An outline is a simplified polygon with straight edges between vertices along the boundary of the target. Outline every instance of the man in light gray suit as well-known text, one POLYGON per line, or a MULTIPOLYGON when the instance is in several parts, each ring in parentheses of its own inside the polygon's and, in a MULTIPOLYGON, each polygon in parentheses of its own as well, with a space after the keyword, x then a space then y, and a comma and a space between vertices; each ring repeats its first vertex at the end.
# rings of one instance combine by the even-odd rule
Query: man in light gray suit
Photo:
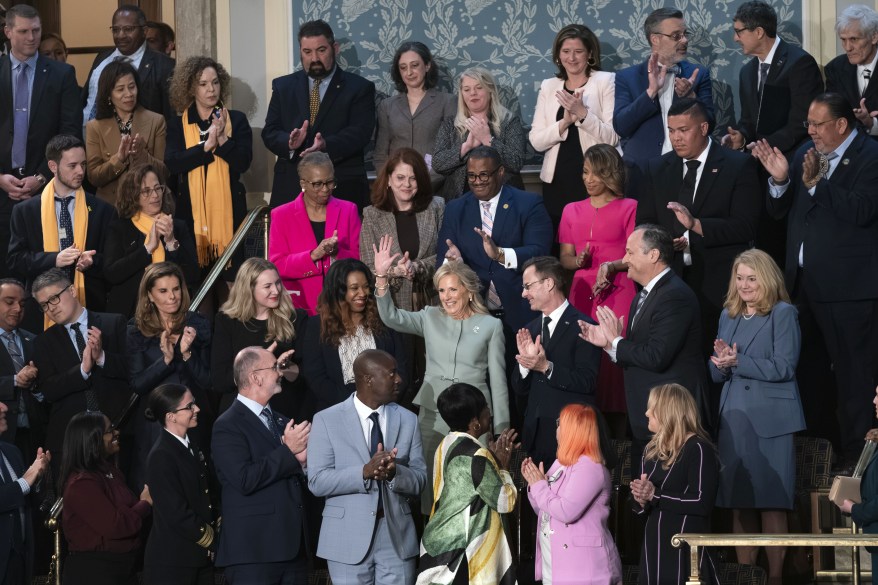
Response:
POLYGON ((427 476, 416 415, 394 403, 401 380, 393 356, 381 350, 365 350, 353 363, 357 392, 343 402, 317 413, 314 418, 308 448, 308 485, 314 495, 326 498, 317 555, 327 560, 333 585, 362 584, 391 584, 410 585, 414 583, 418 542, 410 507, 425 486, 427 476))

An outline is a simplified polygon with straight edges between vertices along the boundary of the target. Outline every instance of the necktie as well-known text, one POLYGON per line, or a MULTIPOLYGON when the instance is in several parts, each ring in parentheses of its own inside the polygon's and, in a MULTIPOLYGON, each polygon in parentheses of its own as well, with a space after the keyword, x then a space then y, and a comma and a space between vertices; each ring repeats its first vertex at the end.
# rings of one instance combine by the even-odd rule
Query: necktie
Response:
MULTIPOLYGON (((69 208, 69 203, 75 196, 69 196, 67 197, 56 197, 55 199, 61 206, 59 217, 59 249, 63 250, 73 245, 74 239, 73 223, 69 208)), ((73 283, 75 264, 64 268, 68 277, 73 283)))
POLYGON ((320 97, 319 90, 322 79, 318 78, 314 79, 313 87, 310 93, 309 100, 309 105, 310 115, 309 122, 312 127, 315 122, 320 105, 320 97))
POLYGON ((549 325, 552 320, 550 316, 544 316, 542 324, 542 336, 541 343, 543 347, 547 344, 551 334, 549 329, 549 325))
POLYGON ((29 67, 27 63, 21 63, 17 77, 14 98, 14 120, 12 154, 12 167, 17 168, 25 167, 26 162, 26 154, 29 120, 29 110, 30 100, 27 71, 29 67))
POLYGON ((758 96, 761 101, 761 99, 764 87, 770 67, 770 63, 759 63, 759 72, 760 74, 758 82, 758 96))
POLYGON ((638 316, 645 301, 648 295, 647 289, 642 289, 639 294, 635 311, 633 316, 631 319, 630 328, 633 328, 635 321, 638 316))
MULTIPOLYGON (((13 362, 15 374, 18 374, 24 366, 24 358, 20 351, 13 331, 9 331, 2 334, 5 341, 6 347, 11 360, 13 362)), ((27 415, 26 406, 24 399, 24 393, 20 392, 18 398, 18 408, 17 423, 19 428, 29 428, 29 422, 27 415)))
POLYGON ((277 442, 281 443, 281 436, 276 424, 274 420, 273 414, 270 408, 266 405, 261 412, 261 417, 264 423, 268 429, 273 435, 277 442))
POLYGON ((867 68, 863 70, 862 76, 863 80, 861 92, 861 97, 865 95, 866 90, 869 84, 871 76, 871 70, 867 68))
MULTIPOLYGON (((378 449, 378 445, 380 442, 384 448, 384 440, 379 421, 379 413, 376 410, 369 415, 369 418, 372 422, 372 426, 370 434, 370 455, 374 456, 378 449)), ((379 485, 378 498, 379 496, 377 510, 379 511, 383 509, 382 496, 379 485)))
MULTIPOLYGON (((80 360, 81 360, 86 348, 86 343, 82 332, 80 329, 80 323, 74 321, 70 326, 74 333, 78 353, 80 360)), ((100 407, 96 391, 91 388, 85 389, 86 406, 88 411, 99 411, 100 407)))
MULTIPOLYGON (((483 231, 490 237, 492 236, 493 220, 490 213, 490 202, 484 201, 486 202, 481 202, 482 211, 481 215, 483 231)), ((490 281, 487 298, 489 308, 494 309, 498 309, 502 307, 502 302, 500 299, 493 281, 490 281)))
POLYGON ((667 67, 666 73, 669 74, 673 74, 676 76, 680 76, 681 74, 681 67, 678 65, 674 65, 667 67))
POLYGON ((685 162, 687 170, 682 183, 678 200, 681 203, 687 206, 694 202, 697 174, 697 170, 700 165, 700 161, 696 160, 689 160, 685 162))

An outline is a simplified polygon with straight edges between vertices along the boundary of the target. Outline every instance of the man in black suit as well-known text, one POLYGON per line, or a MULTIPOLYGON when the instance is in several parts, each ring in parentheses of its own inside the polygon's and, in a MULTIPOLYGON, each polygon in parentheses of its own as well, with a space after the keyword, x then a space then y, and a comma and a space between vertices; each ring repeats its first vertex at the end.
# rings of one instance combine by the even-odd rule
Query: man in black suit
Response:
POLYGON ((646 180, 638 191, 642 193, 637 209, 637 223, 654 223, 660 225, 673 235, 675 252, 671 265, 676 274, 681 276, 698 297, 705 343, 704 359, 711 353, 734 259, 738 253, 752 246, 762 202, 757 177, 757 165, 751 156, 725 149, 709 138, 707 115, 703 105, 695 99, 684 99, 675 103, 668 112, 668 126, 674 151, 648 162, 644 172, 646 180))
POLYGON ((145 108, 162 115, 169 121, 176 116, 175 110, 171 107, 169 97, 169 83, 174 71, 175 64, 174 60, 162 53, 150 49, 146 40, 146 31, 147 19, 142 9, 134 5, 122 5, 117 8, 113 15, 111 28, 115 50, 100 52, 95 59, 81 94, 82 122, 86 123, 95 117, 95 103, 100 75, 106 65, 116 59, 127 58, 138 71, 138 102, 145 108))
MULTIPOLYGON (((46 445, 55 455, 55 460, 60 462, 64 433, 69 421, 76 413, 86 410, 100 410, 113 420, 122 412, 131 395, 128 379, 126 351, 126 322, 123 316, 87 310, 78 300, 75 289, 64 270, 52 268, 35 279, 32 285, 32 294, 39 307, 54 324, 35 340, 34 362, 38 370, 37 384, 51 406, 47 432, 46 445)), ((53 468, 54 475, 58 478, 57 469, 53 468)))
POLYGON ((557 448, 556 421, 563 406, 573 403, 594 405, 598 371, 600 363, 600 350, 580 338, 579 321, 594 322, 568 303, 564 292, 567 282, 564 269, 555 257, 542 256, 529 259, 524 265, 522 295, 529 303, 531 309, 541 314, 516 334, 518 367, 512 367, 511 387, 518 394, 527 397, 522 436, 522 444, 525 451, 537 464, 542 462, 546 469, 555 461, 557 448))
POLYGON ((598 325, 579 321, 583 339, 605 350, 613 361, 623 368, 627 407, 632 433, 632 474, 638 468, 643 449, 651 436, 646 415, 648 395, 653 387, 665 383, 678 383, 688 389, 698 402, 704 425, 709 428, 706 405, 707 372, 699 316, 698 300, 692 290, 669 268, 675 251, 670 232, 659 226, 646 224, 637 226, 627 240, 624 260, 628 267, 628 277, 643 288, 633 301, 626 333, 623 338, 624 323, 608 307, 597 308, 598 325))
MULTIPOLYGON (((801 147, 790 165, 782 152, 762 140, 753 151, 770 174, 767 203, 769 212, 778 217, 787 216, 788 224, 785 282, 796 304, 804 333, 806 320, 816 321, 817 335, 803 335, 803 355, 807 344, 823 339, 828 350, 838 390, 838 419, 840 423, 842 465, 856 463, 862 447, 862 438, 873 423, 871 403, 878 374, 878 187, 878 144, 857 128, 857 121, 849 104, 840 94, 826 93, 815 98, 809 109, 807 121, 812 140, 801 147)), ((824 396, 802 395, 808 427, 825 417, 824 396)))
POLYGON ((216 565, 225 568, 225 577, 232 585, 267 584, 306 584, 308 580, 307 560, 309 548, 306 535, 303 489, 307 481, 304 474, 307 458, 306 448, 311 425, 306 420, 298 424, 271 410, 268 404, 271 397, 281 392, 278 358, 262 347, 246 347, 235 358, 233 372, 238 391, 237 399, 217 420, 213 428, 212 454, 218 478, 222 487, 222 508, 223 526, 217 550, 216 565))
MULTIPOLYGON (((14 445, 0 440, 0 544, 0 585, 23 585, 31 583, 33 564, 33 536, 30 507, 27 496, 46 471, 50 460, 50 454, 39 449, 36 458, 31 466, 25 470, 21 453, 14 445)), ((0 435, 6 431, 8 407, 0 401, 0 435)))
MULTIPOLYGON (((93 310, 101 310, 105 307, 107 287, 102 274, 104 242, 110 221, 115 217, 115 209, 82 189, 86 168, 86 154, 81 140, 72 136, 60 135, 50 139, 45 151, 49 166, 55 177, 45 190, 51 198, 54 193, 53 236, 49 235, 49 226, 44 225, 43 197, 30 199, 15 207, 12 218, 9 251, 6 261, 11 269, 26 276, 29 289, 36 277, 52 267, 63 268, 72 283, 78 284, 77 273, 82 275, 84 294, 80 301, 93 310), (84 241, 76 241, 77 228, 83 220, 86 224, 84 241), (77 207, 86 207, 86 213, 77 217, 77 207)), ((28 300, 29 315, 38 316, 33 300, 28 300)), ((35 330, 41 326, 29 316, 26 325, 35 330)))
MULTIPOLYGON (((51 177, 45 154, 45 147, 50 138, 60 133, 80 136, 82 119, 77 103, 77 87, 74 69, 69 65, 48 59, 38 54, 41 35, 41 23, 39 15, 34 8, 25 4, 18 4, 9 9, 4 31, 11 44, 10 54, 0 57, 0 136, 5 137, 0 142, 0 257, 5 257, 9 240, 10 219, 15 203, 37 195, 51 177)), ((0 277, 10 274, 8 266, 0 262, 0 277)))
POLYGON ((298 33, 303 70, 273 80, 271 98, 261 136, 266 147, 277 156, 270 204, 272 208, 292 200, 300 190, 297 165, 302 156, 312 151, 325 151, 332 158, 337 186, 335 196, 355 202, 361 211, 369 202, 369 187, 364 164, 364 150, 372 136, 375 124, 375 83, 338 67, 335 57, 339 46, 329 25, 321 19, 304 23, 298 33))
POLYGON ((838 56, 825 65, 826 91, 841 94, 853 110, 863 131, 878 140, 878 81, 873 81, 873 77, 878 77, 876 70, 878 63, 878 13, 869 7, 862 5, 853 5, 845 8, 839 16, 836 23, 836 31, 845 53, 838 56))

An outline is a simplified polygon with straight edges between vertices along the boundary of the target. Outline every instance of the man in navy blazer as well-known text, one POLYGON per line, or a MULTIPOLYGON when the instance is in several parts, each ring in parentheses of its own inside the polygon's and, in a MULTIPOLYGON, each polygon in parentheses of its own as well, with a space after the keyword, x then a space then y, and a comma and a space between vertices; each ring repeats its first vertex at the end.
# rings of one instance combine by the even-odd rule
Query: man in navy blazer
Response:
POLYGON ((272 208, 291 201, 300 190, 297 165, 302 156, 313 151, 325 151, 332 158, 337 184, 333 196, 355 202, 362 213, 369 200, 369 186, 365 170, 364 150, 371 139, 375 124, 375 85, 359 75, 340 69, 335 58, 339 46, 329 25, 321 19, 304 23, 298 33, 303 70, 273 80, 271 98, 261 136, 266 147, 278 157, 275 167, 270 204, 272 208), (319 101, 319 110, 311 112, 312 97, 319 101))
POLYGON ((640 165, 647 160, 670 151, 671 147, 667 129, 667 112, 673 102, 683 97, 697 98, 707 109, 711 123, 714 117, 714 109, 709 71, 707 67, 686 61, 689 38, 682 12, 675 8, 660 8, 650 13, 644 23, 644 33, 652 54, 647 61, 616 72, 613 126, 619 137, 624 159, 628 162, 640 165))
POLYGON ((306 448, 311 425, 306 421, 297 423, 272 410, 268 404, 271 397, 281 392, 279 363, 285 356, 278 358, 264 348, 253 346, 240 351, 234 360, 233 373, 238 392, 236 400, 215 422, 212 437, 212 455, 222 492, 222 529, 217 550, 216 566, 225 567, 225 578, 233 585, 265 584, 269 585, 306 584, 308 580, 308 550, 302 492, 305 482, 306 448))
POLYGON ((437 267, 447 260, 461 260, 476 272, 483 287, 483 295, 489 308, 502 318, 507 330, 516 331, 537 316, 521 295, 523 264, 532 257, 549 254, 553 235, 552 224, 541 197, 503 184, 504 170, 497 150, 487 146, 480 146, 468 152, 467 175, 471 190, 459 198, 448 203, 437 241, 437 267), (485 229, 486 213, 490 216, 490 233, 485 229), (492 284, 497 296, 492 303, 492 284))
POLYGON ((854 5, 846 7, 839 16, 836 23, 836 31, 845 53, 838 56, 825 65, 826 91, 841 94, 853 110, 862 130, 871 135, 873 139, 878 139, 878 118, 872 115, 878 111, 878 69, 878 12, 864 5, 854 5))
POLYGON ((364 350, 353 363, 357 391, 344 401, 316 414, 308 446, 308 485, 314 495, 326 498, 317 553, 319 557, 327 559, 331 580, 335 585, 355 585, 363 583, 412 585, 415 581, 418 540, 412 516, 411 505, 418 501, 428 479, 417 416, 394 402, 399 395, 401 380, 394 357, 382 350, 364 350))

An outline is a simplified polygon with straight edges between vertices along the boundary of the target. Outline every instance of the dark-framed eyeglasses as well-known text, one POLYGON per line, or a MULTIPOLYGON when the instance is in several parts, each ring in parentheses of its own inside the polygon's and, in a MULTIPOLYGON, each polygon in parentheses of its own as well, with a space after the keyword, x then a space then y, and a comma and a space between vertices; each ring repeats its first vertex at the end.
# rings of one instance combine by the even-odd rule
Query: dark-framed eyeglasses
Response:
POLYGON ((125 26, 113 26, 109 27, 113 35, 124 34, 131 34, 138 29, 141 29, 145 28, 145 25, 129 25, 125 26))
POLYGON ((321 191, 325 189, 329 190, 333 190, 337 185, 337 181, 333 178, 326 181, 311 181, 304 179, 300 179, 305 183, 309 185, 316 191, 321 191))
POLYGON ((531 287, 548 279, 548 277, 546 277, 533 281, 529 283, 523 283, 522 287, 524 291, 529 291, 531 287))
POLYGON ((734 28, 733 26, 733 30, 735 34, 735 35, 740 36, 743 32, 747 31, 751 31, 755 30, 751 27, 734 28))
POLYGON ((659 32, 653 33, 656 34, 667 37, 671 39, 675 42, 680 42, 684 38, 689 39, 693 33, 688 30, 684 30, 686 31, 680 32, 670 33, 670 34, 659 32))
POLYGON ((140 190, 139 195, 143 198, 147 198, 154 194, 158 195, 159 197, 163 197, 166 192, 168 188, 163 185, 157 185, 151 188, 148 187, 140 190))
POLYGON ((271 370, 278 372, 281 370, 281 366, 280 362, 275 362, 272 366, 268 367, 258 368, 255 369, 250 372, 252 374, 260 371, 271 370))
POLYGON ((827 120, 819 122, 814 122, 806 120, 802 122, 803 127, 807 129, 814 128, 818 128, 823 125, 838 120, 838 118, 832 118, 827 120))
POLYGON ((194 412, 196 405, 195 400, 191 401, 187 404, 182 407, 178 408, 170 412, 174 413, 177 413, 184 410, 188 410, 194 412))
POLYGON ((485 171, 478 173, 466 173, 466 178, 468 182, 473 183, 481 183, 486 182, 494 176, 498 172, 501 167, 499 166, 493 170, 489 172, 485 171))
POLYGON ((60 291, 58 293, 47 298, 46 302, 40 302, 39 305, 40 310, 44 313, 48 311, 49 306, 54 306, 59 304, 61 295, 65 293, 69 289, 74 285, 71 284, 66 287, 60 291))

